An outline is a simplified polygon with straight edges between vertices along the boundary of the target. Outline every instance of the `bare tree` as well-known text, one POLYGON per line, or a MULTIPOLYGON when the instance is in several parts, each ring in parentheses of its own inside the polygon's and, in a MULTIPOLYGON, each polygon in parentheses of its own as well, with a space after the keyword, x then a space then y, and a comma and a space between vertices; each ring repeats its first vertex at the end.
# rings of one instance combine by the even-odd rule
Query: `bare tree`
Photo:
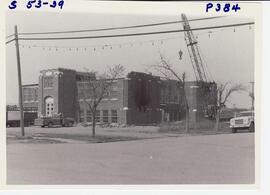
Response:
MULTIPOLYGON (((176 71, 165 57, 160 53, 160 64, 158 65, 153 65, 152 67, 161 74, 162 74, 162 76, 169 80, 173 79, 173 78, 177 80, 179 85, 178 84, 179 89, 179 93, 182 93, 179 95, 183 95, 184 99, 185 113, 186 117, 185 122, 186 133, 189 133, 189 107, 185 91, 185 80, 186 76, 185 72, 181 75, 176 72, 176 71)), ((180 55, 180 59, 181 61, 181 57, 180 55)))
POLYGON ((111 88, 113 84, 116 80, 118 78, 122 75, 124 71, 124 67, 121 65, 114 65, 116 66, 109 67, 107 72, 100 75, 97 75, 97 73, 92 71, 88 72, 90 74, 85 74, 87 75, 83 77, 80 87, 79 94, 90 111, 92 115, 92 136, 95 137, 96 133, 95 133, 97 109, 99 105, 103 98, 110 95, 111 88), (96 78, 94 78, 90 76, 88 76, 92 74, 96 74, 96 78))
POLYGON ((217 88, 217 100, 216 117, 216 123, 215 127, 217 132, 219 128, 220 118, 220 114, 223 108, 225 107, 228 100, 230 96, 234 93, 244 91, 247 89, 242 85, 240 84, 235 84, 230 86, 228 82, 224 83, 226 84, 219 84, 217 88))

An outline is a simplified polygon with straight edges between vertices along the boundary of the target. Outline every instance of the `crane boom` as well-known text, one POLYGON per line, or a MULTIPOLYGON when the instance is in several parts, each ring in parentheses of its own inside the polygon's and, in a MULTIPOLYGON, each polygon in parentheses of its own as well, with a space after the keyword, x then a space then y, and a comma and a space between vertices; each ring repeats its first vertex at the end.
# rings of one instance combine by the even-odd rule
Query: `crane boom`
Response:
POLYGON ((187 46, 189 54, 194 72, 195 76, 197 81, 207 82, 208 80, 206 73, 206 71, 201 57, 200 54, 198 46, 198 43, 194 36, 189 24, 189 23, 185 14, 183 14, 181 15, 183 22, 183 28, 185 31, 185 39, 187 46))

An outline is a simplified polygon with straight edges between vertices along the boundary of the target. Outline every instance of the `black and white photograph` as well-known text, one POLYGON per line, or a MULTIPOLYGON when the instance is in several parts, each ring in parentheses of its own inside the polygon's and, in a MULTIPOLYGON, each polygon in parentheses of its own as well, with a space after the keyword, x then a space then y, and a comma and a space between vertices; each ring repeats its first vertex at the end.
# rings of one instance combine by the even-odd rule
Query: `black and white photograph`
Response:
MULTIPOLYGON (((92 11, 76 12, 60 11, 66 7, 59 2, 56 7, 59 11, 10 10, 5 13, 6 65, 6 179, 7 185, 137 185, 234 184, 254 185, 257 183, 256 136, 259 132, 257 120, 256 69, 260 67, 256 61, 256 18, 251 15, 236 15, 238 6, 244 11, 245 3, 230 3, 234 10, 223 14, 196 13, 189 8, 188 3, 164 3, 158 11, 154 11, 156 4, 144 7, 139 4, 132 9, 123 11, 92 11)), ((207 5, 210 12, 218 6, 214 2, 212 7, 207 5)), ((39 6, 34 0, 30 6, 39 6)), ((254 10, 258 10, 258 4, 254 3, 254 10)), ((207 7, 205 2, 202 7, 207 7)))

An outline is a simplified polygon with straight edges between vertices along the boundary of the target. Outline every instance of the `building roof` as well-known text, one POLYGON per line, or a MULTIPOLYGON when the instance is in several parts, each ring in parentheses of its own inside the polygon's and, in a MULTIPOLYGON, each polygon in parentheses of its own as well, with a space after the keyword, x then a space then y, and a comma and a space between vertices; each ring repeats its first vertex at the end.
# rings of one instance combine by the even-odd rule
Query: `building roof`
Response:
POLYGON ((38 84, 25 84, 23 85, 21 86, 23 87, 38 87, 38 84))
POLYGON ((54 68, 44 69, 39 72, 50 71, 62 70, 73 71, 77 71, 73 69, 64 68, 58 67, 59 68, 54 68))

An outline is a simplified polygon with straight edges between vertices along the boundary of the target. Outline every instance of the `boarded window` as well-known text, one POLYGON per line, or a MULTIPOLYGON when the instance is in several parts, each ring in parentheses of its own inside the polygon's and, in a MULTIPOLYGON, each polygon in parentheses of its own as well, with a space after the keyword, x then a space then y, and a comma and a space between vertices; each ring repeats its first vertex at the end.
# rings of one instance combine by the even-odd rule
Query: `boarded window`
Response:
POLYGON ((113 123, 117 123, 118 119, 117 114, 117 110, 111 110, 111 122, 113 123))
POLYGON ((108 117, 109 113, 108 115, 108 110, 103 110, 103 121, 104 123, 108 123, 108 117))

